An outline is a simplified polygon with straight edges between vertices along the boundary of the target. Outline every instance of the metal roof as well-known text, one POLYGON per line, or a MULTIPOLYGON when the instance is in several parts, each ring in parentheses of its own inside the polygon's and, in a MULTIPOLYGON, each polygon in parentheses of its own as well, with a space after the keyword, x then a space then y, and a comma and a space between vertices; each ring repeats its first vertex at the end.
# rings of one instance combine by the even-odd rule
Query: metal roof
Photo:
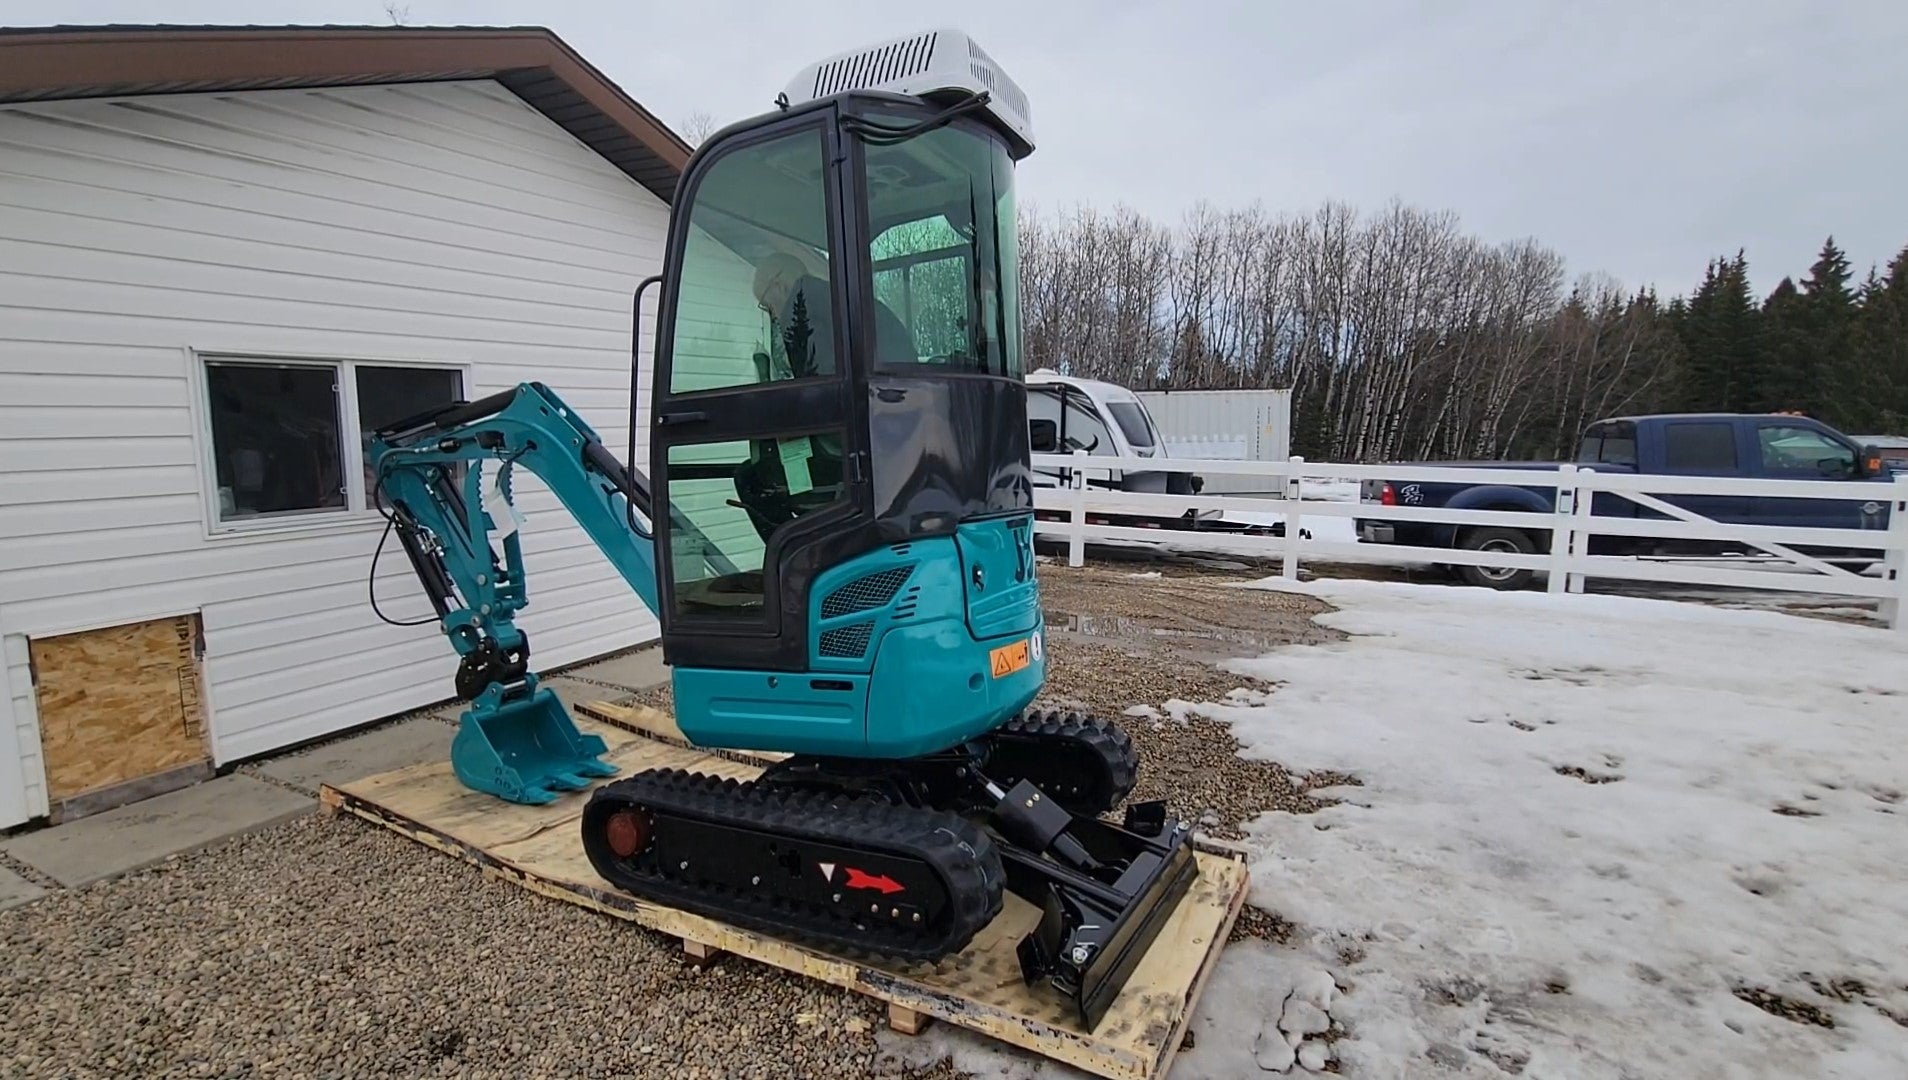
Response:
POLYGON ((692 148, 545 27, 226 26, 146 25, 55 26, 0 29, 0 103, 80 98, 480 79, 496 80, 666 202, 670 201, 692 148))

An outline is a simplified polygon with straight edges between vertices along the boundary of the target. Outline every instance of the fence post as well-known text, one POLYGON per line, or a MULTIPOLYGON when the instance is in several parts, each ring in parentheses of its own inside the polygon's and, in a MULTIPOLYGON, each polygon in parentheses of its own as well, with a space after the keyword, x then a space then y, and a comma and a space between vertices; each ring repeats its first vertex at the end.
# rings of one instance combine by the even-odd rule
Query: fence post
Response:
MULTIPOLYGON (((1587 555, 1594 526, 1592 522, 1597 475, 1594 469, 1580 468, 1576 470, 1572 528, 1570 532, 1572 544, 1570 555, 1573 566, 1581 566, 1580 560, 1587 555)), ((1567 573, 1566 592, 1581 594, 1585 589, 1586 575, 1578 570, 1567 573)))
POLYGON ((1554 505, 1552 535, 1549 549, 1550 563, 1547 580, 1547 592, 1558 595, 1567 591, 1574 554, 1574 519, 1577 494, 1575 474, 1577 470, 1574 464, 1560 464, 1554 505))
POLYGON ((1302 484, 1301 471, 1305 458, 1296 455, 1289 458, 1290 470, 1286 477, 1285 491, 1286 511, 1284 525, 1285 529, 1282 574, 1286 580, 1295 582, 1299 580, 1299 566, 1301 535, 1302 484))
POLYGON ((1908 636, 1908 474, 1897 476, 1891 486, 1887 547, 1884 555, 1883 574, 1894 586, 1892 597, 1879 603, 1879 614, 1896 634, 1908 636))
POLYGON ((1085 473, 1084 464, 1088 454, 1083 450, 1077 449, 1072 452, 1075 464, 1070 477, 1071 496, 1069 514, 1069 533, 1068 566, 1073 567, 1082 567, 1084 563, 1084 532, 1086 525, 1085 492, 1085 473))

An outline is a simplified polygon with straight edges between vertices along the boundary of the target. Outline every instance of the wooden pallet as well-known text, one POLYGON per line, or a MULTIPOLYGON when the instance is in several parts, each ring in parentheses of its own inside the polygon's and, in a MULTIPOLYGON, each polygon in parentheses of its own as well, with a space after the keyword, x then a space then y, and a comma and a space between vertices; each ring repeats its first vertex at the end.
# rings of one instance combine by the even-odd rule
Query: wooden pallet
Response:
MULTIPOLYGON (((1248 873, 1242 851, 1202 841, 1198 855, 1200 876, 1095 1032, 1083 1032, 1065 1000, 1045 987, 1027 988, 1020 977, 1015 946, 1037 921, 1037 910, 1009 893, 1001 915, 963 952, 935 966, 892 966, 835 957, 678 910, 646 903, 608 885, 595 873, 582 849, 576 823, 588 793, 571 794, 542 807, 511 804, 463 787, 446 761, 423 764, 320 790, 327 810, 355 814, 545 896, 580 905, 678 937, 693 961, 707 963, 725 951, 886 1001, 891 1027, 912 1035, 934 1017, 1114 1080, 1159 1080, 1167 1074, 1200 994, 1245 900, 1248 873)), ((610 748, 606 758, 627 773, 651 767, 677 767, 745 779, 760 772, 759 755, 718 756, 687 747, 669 716, 653 710, 592 703, 578 706, 580 728, 603 736, 610 748)))

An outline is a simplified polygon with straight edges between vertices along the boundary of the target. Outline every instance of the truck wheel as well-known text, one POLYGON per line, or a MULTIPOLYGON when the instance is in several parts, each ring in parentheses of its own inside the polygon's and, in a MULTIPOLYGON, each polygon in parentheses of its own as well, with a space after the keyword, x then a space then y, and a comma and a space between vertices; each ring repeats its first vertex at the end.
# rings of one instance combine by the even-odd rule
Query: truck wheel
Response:
MULTIPOLYGON (((1497 527, 1478 527, 1461 531, 1455 546, 1460 549, 1485 552, 1530 554, 1538 552, 1538 547, 1529 534, 1521 530, 1497 527)), ((1468 584, 1503 590, 1525 589, 1535 575, 1535 571, 1518 568, 1463 565, 1456 568, 1460 579, 1468 584)))

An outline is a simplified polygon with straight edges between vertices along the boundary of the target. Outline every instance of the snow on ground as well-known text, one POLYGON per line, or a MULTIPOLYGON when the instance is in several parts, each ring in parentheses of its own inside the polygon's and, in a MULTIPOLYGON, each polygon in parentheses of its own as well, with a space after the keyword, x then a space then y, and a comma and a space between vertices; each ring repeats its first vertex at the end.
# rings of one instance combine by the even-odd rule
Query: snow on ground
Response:
POLYGON ((1235 946, 1224 955, 1174 1077, 1230 1077, 1262 1073, 1285 989, 1314 969, 1332 971, 1345 991, 1330 1007, 1344 1074, 1359 1077, 1876 1077, 1908 1074, 1908 645, 1883 631, 1781 615, 1616 596, 1553 596, 1357 581, 1267 582, 1259 585, 1314 593, 1342 609, 1321 619, 1353 636, 1339 644, 1288 649, 1230 666, 1282 684, 1263 706, 1204 706, 1201 711, 1231 723, 1248 756, 1358 775, 1363 786, 1336 789, 1348 801, 1314 815, 1265 814, 1254 826, 1253 900, 1299 924, 1291 947, 1235 946), (1740 999, 1770 993, 1819 1011, 1833 1029, 1771 1014, 1740 999))
MULTIPOLYGON (((1332 1050, 1344 1075, 1372 1080, 1521 1076, 1533 1080, 1734 1080, 1908 1077, 1908 642, 1877 628, 1634 597, 1498 592, 1382 582, 1324 580, 1295 586, 1270 578, 1253 586, 1314 593, 1341 609, 1320 619, 1352 636, 1339 644, 1288 648, 1229 666, 1281 684, 1260 706, 1202 705, 1199 711, 1231 723, 1246 756, 1353 774, 1363 783, 1332 790, 1347 801, 1313 815, 1265 814, 1249 827, 1255 855, 1251 901, 1298 924, 1289 945, 1242 941, 1225 950, 1193 1020, 1194 1047, 1178 1055, 1172 1080, 1215 1080, 1309 1072, 1295 1048, 1320 1042, 1310 1002, 1325 997, 1332 1050)), ((946 1051, 980 1076, 1061 1078, 1080 1075, 951 1029, 902 1053, 931 1059, 946 1051)))

